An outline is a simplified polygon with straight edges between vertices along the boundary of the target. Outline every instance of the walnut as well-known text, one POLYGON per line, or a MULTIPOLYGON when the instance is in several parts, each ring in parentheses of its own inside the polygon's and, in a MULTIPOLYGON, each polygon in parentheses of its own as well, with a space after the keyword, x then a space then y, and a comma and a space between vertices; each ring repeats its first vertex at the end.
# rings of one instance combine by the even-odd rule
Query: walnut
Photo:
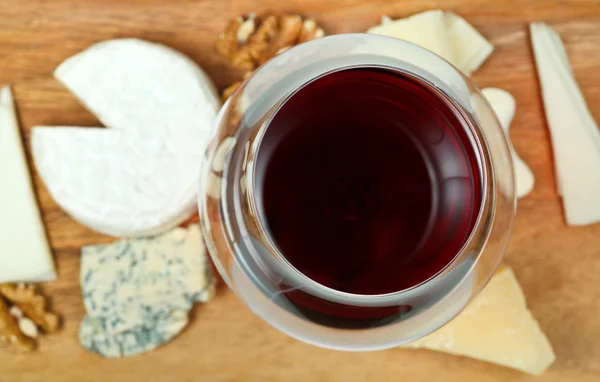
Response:
POLYGON ((59 317, 55 314, 47 311, 46 300, 42 295, 37 293, 35 287, 30 284, 0 284, 0 295, 15 306, 21 310, 23 314, 37 325, 44 333, 52 333, 57 331, 59 327, 59 317))
POLYGON ((20 352, 30 352, 36 347, 35 341, 22 333, 15 318, 10 313, 9 307, 6 301, 0 295, 0 346, 7 347, 20 352))
POLYGON ((226 57, 230 57, 238 50, 237 37, 237 31, 243 22, 243 18, 239 17, 235 19, 230 21, 227 26, 224 32, 220 34, 216 45, 217 51, 222 55, 226 57))
POLYGON ((247 49, 250 53, 251 56, 254 61, 255 69, 258 65, 258 61, 262 58, 264 52, 268 47, 271 41, 276 35, 278 31, 278 19, 272 15, 267 17, 266 17, 254 35, 252 35, 247 46, 242 47, 242 49, 247 49))
POLYGON ((314 20, 308 19, 303 22, 299 37, 298 38, 298 43, 303 43, 315 39, 323 37, 324 33, 323 29, 319 28, 314 20))
POLYGON ((237 40, 237 44, 240 45, 246 44, 250 36, 255 33, 256 27, 255 14, 250 14, 247 20, 241 23, 238 28, 236 34, 237 40))
POLYGON ((36 345, 35 339, 39 334, 38 327, 45 333, 52 333, 58 330, 59 326, 59 317, 55 314, 47 311, 46 302, 45 298, 37 292, 34 286, 30 284, 0 284, 0 345, 11 348, 18 351, 25 352, 32 351, 36 345))
MULTIPOLYGON (((315 21, 310 19, 303 20, 301 16, 288 14, 280 15, 268 15, 263 17, 262 21, 257 19, 256 15, 250 14, 247 18, 239 17, 229 22, 224 32, 220 34, 217 43, 217 51, 229 60, 232 66, 242 72, 245 79, 258 67, 273 57, 295 45, 324 36, 324 31, 318 27, 315 21)), ((237 81, 222 92, 222 97, 225 101, 237 88, 242 82, 237 81)))
POLYGON ((258 63, 263 64, 271 58, 278 54, 278 53, 282 48, 289 47, 296 44, 302 28, 302 18, 297 15, 281 15, 278 20, 279 29, 269 44, 263 52, 258 63))
POLYGON ((240 86, 242 82, 241 81, 237 81, 235 82, 223 90, 221 94, 221 98, 224 103, 235 91, 240 86))

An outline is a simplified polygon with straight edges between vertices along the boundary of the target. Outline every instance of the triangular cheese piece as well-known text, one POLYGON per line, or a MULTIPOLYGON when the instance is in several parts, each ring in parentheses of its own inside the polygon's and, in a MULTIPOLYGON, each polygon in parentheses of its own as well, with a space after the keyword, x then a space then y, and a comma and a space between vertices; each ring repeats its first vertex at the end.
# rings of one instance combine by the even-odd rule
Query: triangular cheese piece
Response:
POLYGON ((454 319, 437 331, 406 346, 407 347, 429 349, 469 357, 502 365, 536 375, 543 373, 555 361, 555 355, 549 342, 536 321, 526 307, 525 297, 512 270, 506 266, 496 274, 482 292, 454 319))
POLYGON ((367 30, 367 33, 382 35, 396 38, 404 40, 420 46, 433 52, 450 62, 454 62, 454 58, 451 46, 448 37, 444 16, 444 12, 440 10, 433 10, 416 14, 407 18, 391 21, 387 21, 382 25, 376 26, 367 30))
POLYGON ((5 87, 0 90, 0 177, 2 181, 0 188, 0 282, 26 281, 27 282, 52 280, 56 278, 52 256, 33 190, 28 167, 22 144, 11 92, 9 87, 5 87))
POLYGON ((567 223, 571 225, 585 225, 600 222, 600 132, 575 79, 559 35, 546 23, 534 23, 530 25, 532 45, 542 92, 546 117, 551 137, 557 177, 558 191, 562 197, 567 223))
POLYGON ((485 39, 479 32, 462 17, 452 12, 446 12, 445 19, 454 59, 451 63, 461 70, 465 75, 469 76, 482 65, 492 52, 494 48, 492 44, 485 39))
POLYGON ((486 40, 480 33, 463 18, 451 12, 445 12, 441 10, 432 10, 413 15, 404 19, 392 20, 388 17, 382 17, 381 25, 369 29, 367 33, 383 35, 400 39, 416 44, 435 53, 454 65, 467 76, 480 67, 493 50, 493 45, 486 40))

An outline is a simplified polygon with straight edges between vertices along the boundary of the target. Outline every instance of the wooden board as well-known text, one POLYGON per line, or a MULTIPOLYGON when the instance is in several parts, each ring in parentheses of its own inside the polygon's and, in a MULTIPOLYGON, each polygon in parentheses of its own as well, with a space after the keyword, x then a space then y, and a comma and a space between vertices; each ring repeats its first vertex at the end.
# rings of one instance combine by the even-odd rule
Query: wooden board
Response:
POLYGON ((78 344, 77 329, 84 314, 79 285, 79 254, 81 245, 113 241, 77 224, 55 205, 36 173, 34 179, 45 222, 58 265, 59 281, 45 284, 43 289, 53 297, 53 307, 65 317, 63 331, 42 341, 38 353, 17 356, 0 350, 0 381, 134 381, 438 381, 600 381, 600 224, 579 228, 566 227, 557 193, 548 132, 544 117, 527 29, 529 21, 543 20, 551 22, 563 37, 576 75, 596 119, 600 120, 600 2, 593 0, 453 0, 449 1, 375 0, 257 0, 249 1, 203 0, 0 0, 0 84, 13 84, 26 145, 33 125, 71 125, 92 126, 98 123, 75 99, 52 78, 52 71, 61 61, 95 42, 116 37, 138 37, 166 44, 190 56, 205 68, 220 88, 231 83, 237 76, 214 52, 214 40, 230 17, 250 12, 283 11, 300 13, 315 18, 330 34, 364 30, 377 23, 382 14, 398 17, 433 8, 451 9, 464 16, 495 44, 497 50, 473 79, 480 87, 495 86, 511 91, 517 99, 517 112, 511 132, 515 148, 536 174, 536 186, 532 193, 520 201, 513 235, 506 261, 516 270, 531 308, 558 354, 556 363, 544 376, 537 378, 477 361, 430 352, 398 349, 368 353, 342 353, 315 348, 285 336, 256 317, 224 287, 212 303, 194 308, 192 324, 175 341, 157 351, 124 360, 105 360, 86 351, 78 344))

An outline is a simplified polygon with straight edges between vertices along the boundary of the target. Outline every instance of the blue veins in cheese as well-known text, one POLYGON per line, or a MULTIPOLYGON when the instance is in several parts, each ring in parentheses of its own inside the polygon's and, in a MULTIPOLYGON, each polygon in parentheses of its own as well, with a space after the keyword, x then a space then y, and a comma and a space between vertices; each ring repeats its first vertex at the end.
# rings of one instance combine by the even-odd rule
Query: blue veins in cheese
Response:
POLYGON ((83 301, 88 314, 80 326, 80 339, 83 346, 106 357, 123 357, 151 350, 170 340, 187 325, 187 314, 194 303, 208 301, 214 295, 214 280, 198 225, 191 225, 186 229, 180 227, 158 237, 120 240, 112 244, 88 246, 82 249, 81 282, 83 301))
POLYGON ((188 311, 182 310, 170 310, 166 307, 159 310, 154 316, 151 324, 141 324, 135 323, 115 332, 110 318, 86 316, 81 324, 79 333, 82 345, 89 350, 108 358, 118 358, 131 356, 153 350, 172 339, 188 325, 188 311))

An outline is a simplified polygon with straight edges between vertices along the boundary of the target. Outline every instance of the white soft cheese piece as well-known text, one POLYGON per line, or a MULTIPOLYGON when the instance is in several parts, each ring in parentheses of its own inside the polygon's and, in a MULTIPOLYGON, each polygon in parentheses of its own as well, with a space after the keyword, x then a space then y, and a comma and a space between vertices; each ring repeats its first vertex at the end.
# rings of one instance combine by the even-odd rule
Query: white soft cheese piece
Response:
POLYGON ((463 18, 451 12, 445 12, 441 10, 432 10, 413 15, 405 19, 392 20, 387 17, 382 18, 381 24, 370 29, 366 32, 398 38, 416 44, 437 54, 454 65, 467 76, 480 67, 493 50, 493 45, 489 42, 463 18))
POLYGON ((9 87, 5 87, 0 90, 0 177, 3 183, 0 187, 0 283, 17 281, 30 282, 54 280, 56 276, 54 265, 50 249, 33 190, 28 167, 22 144, 11 92, 9 87))
POLYGON ((527 309, 525 297, 512 270, 507 267, 500 270, 478 296, 454 319, 437 331, 408 345, 407 347, 429 349, 464 356, 494 363, 537 375, 542 374, 556 359, 549 341, 541 330, 538 323, 527 309))
MULTIPOLYGON (((514 97, 508 92, 504 90, 496 88, 486 88, 481 91, 492 107, 499 120, 502 127, 506 133, 507 138, 509 138, 509 128, 515 114, 516 108, 516 103, 514 97)), ((511 144, 511 153, 513 161, 516 179, 516 186, 517 196, 520 198, 528 194, 533 188, 535 181, 534 175, 527 165, 518 155, 511 144)))
POLYGON ((600 222, 600 133, 574 77, 560 37, 551 27, 543 23, 534 23, 530 25, 533 49, 542 91, 545 113, 550 132, 557 176, 558 192, 562 196, 567 224, 572 225, 584 225, 600 222))
POLYGON ((59 66, 55 74, 108 128, 35 127, 32 134, 32 147, 36 167, 55 201, 74 218, 95 231, 114 236, 141 236, 161 233, 179 224, 195 212, 198 177, 202 157, 219 105, 218 96, 212 83, 199 67, 182 54, 164 46, 134 39, 122 39, 99 43, 72 57, 59 66))
POLYGON ((166 46, 137 39, 116 39, 98 43, 62 62, 53 74, 107 127, 140 132, 145 138, 160 131, 167 137, 182 137, 207 140, 212 130, 212 123, 220 106, 220 99, 212 82, 199 66, 186 56, 179 52, 166 46))

